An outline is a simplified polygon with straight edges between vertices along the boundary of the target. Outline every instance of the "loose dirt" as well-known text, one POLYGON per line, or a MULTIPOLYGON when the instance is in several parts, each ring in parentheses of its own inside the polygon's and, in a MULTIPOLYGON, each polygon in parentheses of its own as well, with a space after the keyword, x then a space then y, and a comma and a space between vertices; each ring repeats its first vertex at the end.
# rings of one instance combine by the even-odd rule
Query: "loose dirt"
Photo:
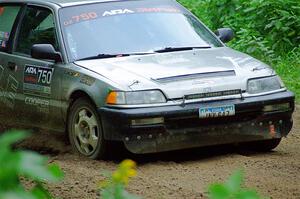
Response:
POLYGON ((138 162, 138 176, 131 181, 127 191, 145 198, 161 199, 176 198, 186 198, 190 199, 207 197, 207 186, 213 182, 224 182, 236 169, 243 169, 245 172, 245 186, 256 189, 261 195, 273 198, 291 198, 300 199, 300 106, 298 106, 294 118, 295 125, 291 133, 273 152, 263 153, 256 153, 240 150, 230 146, 212 147, 172 152, 160 154, 138 156, 127 153, 128 152, 119 153, 109 161, 95 161, 84 158, 72 153, 70 147, 65 141, 63 136, 52 133, 42 133, 36 134, 31 138, 21 145, 24 147, 35 150, 43 154, 50 156, 50 162, 59 164, 65 173, 65 177, 64 181, 58 184, 49 184, 50 191, 55 197, 65 199, 89 199, 100 198, 97 189, 99 182, 104 179, 103 172, 116 170, 117 165, 122 159, 129 158, 138 162))

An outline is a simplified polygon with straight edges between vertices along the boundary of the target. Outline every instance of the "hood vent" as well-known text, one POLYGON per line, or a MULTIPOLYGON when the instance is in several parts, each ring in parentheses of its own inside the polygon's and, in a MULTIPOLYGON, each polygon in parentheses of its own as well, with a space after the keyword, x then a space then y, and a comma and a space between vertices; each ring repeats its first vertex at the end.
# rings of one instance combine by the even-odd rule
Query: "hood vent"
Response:
POLYGON ((195 79, 208 78, 222 77, 231 76, 236 76, 236 74, 234 70, 231 70, 227 71, 222 71, 214 72, 200 73, 190 74, 175 76, 161 78, 155 79, 154 80, 160 83, 168 83, 178 81, 183 81, 195 79))

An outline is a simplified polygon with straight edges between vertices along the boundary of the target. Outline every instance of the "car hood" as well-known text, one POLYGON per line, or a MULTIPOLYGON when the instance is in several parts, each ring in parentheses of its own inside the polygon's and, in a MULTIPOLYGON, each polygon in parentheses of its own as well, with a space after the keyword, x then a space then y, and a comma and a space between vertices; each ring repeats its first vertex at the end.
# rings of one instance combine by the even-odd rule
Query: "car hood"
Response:
POLYGON ((167 53, 160 53, 147 55, 91 60, 74 62, 75 64, 95 72, 98 74, 107 78, 119 85, 119 90, 136 90, 159 89, 163 91, 168 98, 180 98, 186 95, 207 92, 211 92, 240 89, 246 91, 247 79, 271 75, 275 73, 270 67, 259 61, 245 54, 238 52, 226 47, 219 48, 201 49, 187 51, 183 51, 167 53))

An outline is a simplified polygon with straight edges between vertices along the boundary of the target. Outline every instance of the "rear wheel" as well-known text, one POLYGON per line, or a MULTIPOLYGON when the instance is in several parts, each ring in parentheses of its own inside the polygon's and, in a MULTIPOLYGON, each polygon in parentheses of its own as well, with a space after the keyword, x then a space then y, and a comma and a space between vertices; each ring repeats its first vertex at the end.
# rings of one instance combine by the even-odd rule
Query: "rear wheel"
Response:
POLYGON ((257 141, 249 143, 249 146, 246 146, 250 149, 254 151, 260 151, 265 152, 270 151, 274 149, 280 144, 281 140, 281 138, 275 138, 277 139, 265 140, 257 141))
POLYGON ((106 154, 107 146, 107 142, 104 138, 100 118, 98 114, 94 105, 88 99, 84 98, 80 98, 74 102, 70 109, 68 117, 68 133, 70 142, 73 148, 81 154, 92 159, 104 158, 106 154))

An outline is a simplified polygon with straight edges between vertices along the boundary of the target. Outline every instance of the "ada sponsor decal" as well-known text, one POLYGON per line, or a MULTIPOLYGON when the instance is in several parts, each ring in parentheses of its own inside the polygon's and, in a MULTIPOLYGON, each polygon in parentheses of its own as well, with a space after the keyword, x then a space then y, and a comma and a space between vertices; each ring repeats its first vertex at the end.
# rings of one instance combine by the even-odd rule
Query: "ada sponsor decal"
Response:
POLYGON ((26 93, 30 93, 44 96, 45 95, 50 95, 51 93, 51 85, 53 73, 54 69, 52 68, 43 67, 30 65, 25 65, 24 74, 24 85, 23 89, 26 93))
POLYGON ((127 9, 117 9, 115 10, 105 11, 102 16, 105 17, 105 16, 109 16, 123 14, 134 13, 134 11, 127 9))

